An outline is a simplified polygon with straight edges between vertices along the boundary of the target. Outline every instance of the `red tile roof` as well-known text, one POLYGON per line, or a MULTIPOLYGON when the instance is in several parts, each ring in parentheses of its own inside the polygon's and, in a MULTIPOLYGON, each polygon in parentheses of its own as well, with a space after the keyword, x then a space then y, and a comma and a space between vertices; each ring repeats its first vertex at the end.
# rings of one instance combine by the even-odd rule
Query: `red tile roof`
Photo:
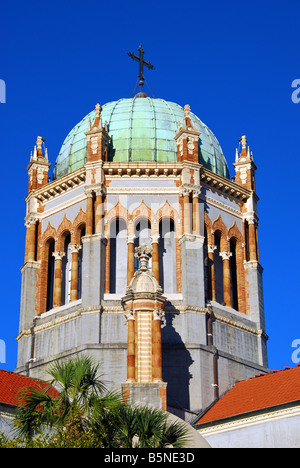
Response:
POLYGON ((197 424, 202 424, 255 411, 288 403, 295 401, 300 400, 300 364, 296 367, 290 367, 269 373, 263 373, 246 380, 238 382, 222 397, 198 420, 197 424))
MULTIPOLYGON (((31 378, 24 375, 0 369, 0 403, 8 404, 17 406, 18 402, 18 395, 19 391, 23 388, 43 388, 47 387, 48 383, 40 380, 31 378)), ((53 392, 54 395, 59 393, 51 386, 51 393, 53 392)))

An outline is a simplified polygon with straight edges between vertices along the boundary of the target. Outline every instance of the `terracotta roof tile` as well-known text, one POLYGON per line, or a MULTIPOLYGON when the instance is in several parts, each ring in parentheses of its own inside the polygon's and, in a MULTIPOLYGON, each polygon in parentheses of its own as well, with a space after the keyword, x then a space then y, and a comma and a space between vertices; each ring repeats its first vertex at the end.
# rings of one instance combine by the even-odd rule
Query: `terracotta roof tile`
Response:
POLYGON ((242 414, 300 400, 300 365, 296 367, 289 367, 281 370, 260 374, 243 381, 238 382, 222 397, 198 420, 197 424, 201 424, 242 414))
MULTIPOLYGON (((21 388, 37 388, 41 387, 44 388, 48 386, 47 382, 40 380, 31 378, 24 375, 0 369, 0 403, 8 404, 17 406, 18 394, 21 388)), ((51 393, 55 394, 59 393, 51 386, 51 393)))

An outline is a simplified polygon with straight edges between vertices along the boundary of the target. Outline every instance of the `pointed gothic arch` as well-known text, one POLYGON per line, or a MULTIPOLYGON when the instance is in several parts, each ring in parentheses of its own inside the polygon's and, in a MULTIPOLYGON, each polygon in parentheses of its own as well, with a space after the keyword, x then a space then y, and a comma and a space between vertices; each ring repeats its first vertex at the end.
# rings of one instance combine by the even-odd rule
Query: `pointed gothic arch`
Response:
POLYGON ((231 259, 232 292, 233 307, 237 310, 242 313, 247 313, 246 302, 245 277, 244 265, 245 255, 245 251, 242 233, 239 230, 235 221, 234 224, 230 227, 228 231, 228 235, 230 246, 230 250, 232 254, 231 259))

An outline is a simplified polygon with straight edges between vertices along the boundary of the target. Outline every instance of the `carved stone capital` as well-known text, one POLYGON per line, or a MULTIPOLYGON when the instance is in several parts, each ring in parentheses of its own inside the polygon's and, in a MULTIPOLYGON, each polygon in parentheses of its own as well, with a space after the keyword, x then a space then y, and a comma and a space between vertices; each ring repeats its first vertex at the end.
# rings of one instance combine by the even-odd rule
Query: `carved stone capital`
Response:
POLYGON ((220 252, 219 254, 222 258, 223 262, 225 260, 229 260, 232 255, 232 253, 228 251, 223 251, 225 252, 220 252))
POLYGON ((208 253, 214 253, 214 252, 217 248, 217 246, 212 244, 208 244, 207 249, 208 249, 208 253))
POLYGON ((31 215, 26 216, 25 221, 25 223, 24 223, 27 228, 31 226, 29 225, 33 225, 36 224, 36 223, 39 219, 38 215, 33 214, 29 214, 31 215))
POLYGON ((69 249, 73 255, 73 253, 78 253, 79 251, 82 247, 80 244, 71 244, 69 245, 69 249))
POLYGON ((159 309, 155 309, 153 312, 153 320, 156 320, 163 321, 163 320, 165 316, 165 312, 163 310, 159 309))
POLYGON ((133 321, 135 320, 134 313, 133 309, 127 309, 124 314, 125 323, 126 323, 131 320, 133 321))
POLYGON ((63 260, 61 259, 65 256, 65 252, 60 251, 56 251, 52 253, 52 254, 55 259, 55 261, 58 260, 63 260))
POLYGON ((136 236, 134 235, 128 235, 126 239, 127 239, 127 244, 132 243, 134 243, 136 238, 136 236))
POLYGON ((151 244, 155 243, 159 243, 160 235, 158 234, 153 234, 150 238, 151 244))
POLYGON ((192 194, 193 198, 198 198, 201 192, 201 190, 195 189, 192 191, 192 194))
POLYGON ((185 196, 189 196, 192 191, 191 189, 186 187, 182 187, 180 190, 180 196, 185 197, 185 196))

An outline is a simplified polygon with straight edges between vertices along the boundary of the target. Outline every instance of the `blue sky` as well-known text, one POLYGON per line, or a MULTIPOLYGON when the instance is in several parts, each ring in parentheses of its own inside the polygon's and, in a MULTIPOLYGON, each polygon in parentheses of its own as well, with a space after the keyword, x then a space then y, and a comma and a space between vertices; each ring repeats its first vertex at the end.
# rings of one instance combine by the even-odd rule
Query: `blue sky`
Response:
POLYGON ((0 103, 1 210, 2 222, 0 337, 6 348, 6 363, 0 363, 2 369, 14 370, 16 361, 21 279, 20 269, 23 264, 25 235, 25 197, 27 193, 27 165, 38 134, 45 137, 52 169, 64 139, 73 126, 92 110, 97 102, 102 104, 132 95, 137 79, 137 65, 127 56, 126 51, 136 51, 140 43, 144 45, 145 58, 153 63, 155 70, 146 71, 146 79, 155 97, 185 105, 190 104, 192 110, 214 133, 220 142, 232 175, 235 152, 240 136, 246 134, 257 168, 256 186, 259 198, 259 232, 260 260, 263 268, 266 327, 268 342, 269 366, 273 369, 296 365, 291 359, 300 356, 292 345, 295 340, 300 340, 300 318, 297 298, 299 249, 297 238, 299 227, 298 194, 299 190, 300 104, 292 101, 292 82, 300 77, 299 0, 213 1, 191 0, 185 4, 176 0, 143 2, 134 0, 124 1, 78 0, 26 1, 17 0, 13 2, 2 2, 0 40, 1 45, 0 78, 6 85, 6 103, 0 103))

